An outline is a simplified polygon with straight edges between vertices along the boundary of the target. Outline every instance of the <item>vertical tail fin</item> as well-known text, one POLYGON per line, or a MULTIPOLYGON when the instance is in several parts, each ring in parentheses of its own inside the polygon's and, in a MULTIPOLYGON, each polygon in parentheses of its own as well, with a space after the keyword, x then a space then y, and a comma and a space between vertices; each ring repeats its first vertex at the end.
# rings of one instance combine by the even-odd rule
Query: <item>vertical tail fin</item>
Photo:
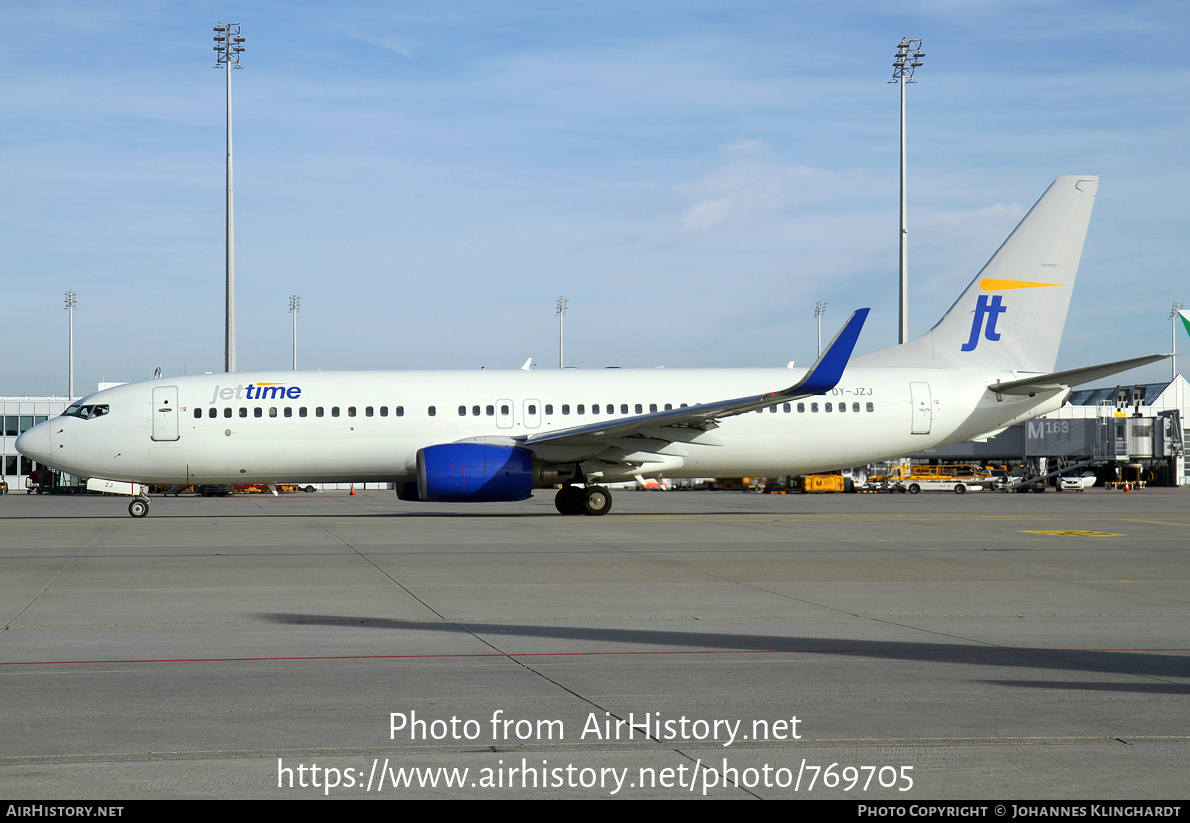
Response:
POLYGON ((1099 178, 1094 176, 1062 176, 1055 180, 944 316, 929 332, 907 343, 854 359, 854 365, 1003 370, 1049 373, 1054 368, 1099 178))

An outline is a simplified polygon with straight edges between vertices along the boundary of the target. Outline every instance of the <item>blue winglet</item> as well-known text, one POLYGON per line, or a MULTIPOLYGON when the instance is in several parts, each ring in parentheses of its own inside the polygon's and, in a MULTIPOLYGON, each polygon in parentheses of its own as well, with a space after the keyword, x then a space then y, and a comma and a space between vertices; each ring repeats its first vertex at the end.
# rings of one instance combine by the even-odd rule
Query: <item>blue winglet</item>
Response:
POLYGON ((791 389, 799 394, 810 395, 822 394, 831 390, 837 385, 848 363, 870 309, 863 308, 855 311, 820 356, 803 379, 791 389))

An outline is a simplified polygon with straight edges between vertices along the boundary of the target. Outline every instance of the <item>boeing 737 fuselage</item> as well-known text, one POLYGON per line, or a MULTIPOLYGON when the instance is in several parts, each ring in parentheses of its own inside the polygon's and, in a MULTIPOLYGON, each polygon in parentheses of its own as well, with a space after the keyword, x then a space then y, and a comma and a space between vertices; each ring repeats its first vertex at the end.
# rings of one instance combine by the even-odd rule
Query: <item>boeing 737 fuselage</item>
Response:
POLYGON ((982 436, 1063 406, 1073 385, 1160 359, 1163 354, 1055 374, 1053 370, 1098 178, 1059 177, 936 326, 916 341, 851 360, 868 309, 857 310, 811 369, 601 370, 430 372, 285 372, 191 376, 124 385, 92 394, 18 438, 17 449, 40 463, 90 480, 91 487, 135 495, 129 513, 142 517, 149 509, 144 484, 196 484, 391 481, 402 498, 432 501, 510 501, 528 498, 534 489, 560 486, 555 502, 561 513, 605 514, 612 504, 605 482, 656 477, 789 475, 864 464, 982 436))

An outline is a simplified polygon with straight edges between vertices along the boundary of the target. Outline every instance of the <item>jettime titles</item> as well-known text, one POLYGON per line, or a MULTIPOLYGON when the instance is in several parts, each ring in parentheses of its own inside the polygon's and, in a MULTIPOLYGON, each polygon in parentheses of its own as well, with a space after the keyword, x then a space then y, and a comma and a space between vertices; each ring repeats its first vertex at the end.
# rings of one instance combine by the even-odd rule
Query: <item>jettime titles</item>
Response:
POLYGON ((298 400, 301 395, 301 388, 296 385, 280 383, 261 383, 240 384, 234 387, 216 385, 209 403, 213 405, 219 401, 240 400, 268 400, 272 399, 281 400, 298 400))

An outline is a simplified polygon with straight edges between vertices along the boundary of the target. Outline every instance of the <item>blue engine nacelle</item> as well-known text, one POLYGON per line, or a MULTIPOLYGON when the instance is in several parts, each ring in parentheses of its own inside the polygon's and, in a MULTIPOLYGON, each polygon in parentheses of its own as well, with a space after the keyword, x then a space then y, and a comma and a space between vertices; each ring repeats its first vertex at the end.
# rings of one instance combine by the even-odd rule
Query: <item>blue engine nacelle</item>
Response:
POLYGON ((418 478, 417 483, 418 496, 421 500, 437 502, 489 502, 522 500, 530 497, 534 483, 532 451, 522 448, 473 442, 436 445, 420 449, 417 455, 418 478))

